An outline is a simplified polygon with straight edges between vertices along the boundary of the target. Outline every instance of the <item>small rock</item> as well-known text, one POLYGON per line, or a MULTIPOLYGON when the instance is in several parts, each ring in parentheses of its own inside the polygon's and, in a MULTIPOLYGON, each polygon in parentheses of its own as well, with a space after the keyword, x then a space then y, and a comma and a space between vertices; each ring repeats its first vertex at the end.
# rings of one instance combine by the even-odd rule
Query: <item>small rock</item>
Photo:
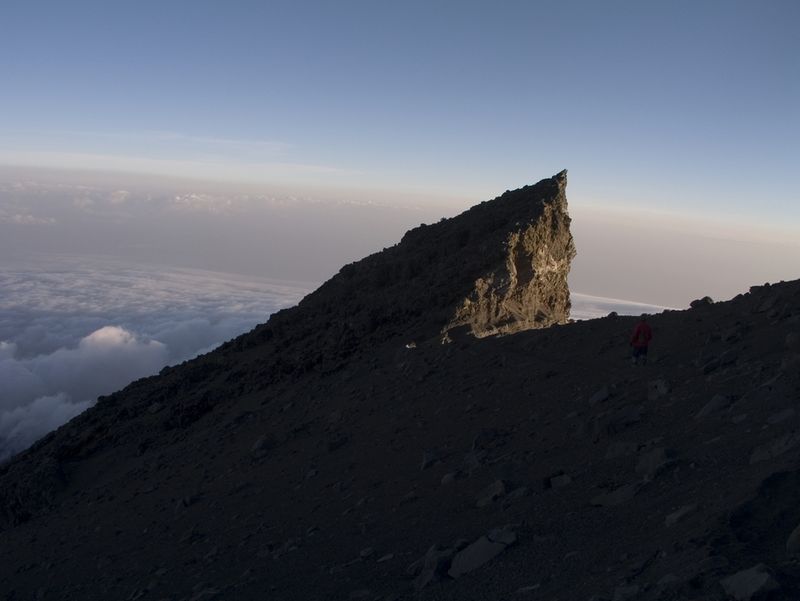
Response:
POLYGON ((610 507, 619 505, 628 501, 636 495, 641 487, 641 483, 632 483, 620 487, 610 492, 601 494, 594 497, 591 501, 591 505, 601 507, 610 507))
POLYGON ((333 452, 345 446, 349 442, 349 438, 343 434, 337 434, 327 442, 327 449, 329 452, 333 452))
POLYGON ((714 414, 719 413, 731 406, 732 400, 730 397, 719 394, 715 394, 709 402, 705 404, 701 410, 695 415, 695 419, 702 419, 714 414))
POLYGON ((262 435, 252 444, 250 451, 252 456, 257 459, 262 458, 268 454, 270 450, 275 447, 274 441, 266 435, 262 435))
POLYGON ((642 407, 637 405, 627 405, 613 412, 602 422, 597 422, 595 427, 596 431, 603 422, 605 429, 608 434, 615 434, 625 429, 630 426, 640 422, 642 418, 642 407))
POLYGON ((435 448, 430 450, 425 450, 423 454, 421 466, 420 470, 425 470, 433 465, 441 459, 441 455, 435 448))
POLYGON ((749 601, 758 595, 779 589, 779 585, 770 573, 766 566, 759 564, 749 569, 740 571, 733 575, 721 580, 720 582, 725 592, 737 601, 749 601))
POLYGON ((487 487, 477 500, 477 507, 484 507, 489 505, 506 493, 506 484, 501 480, 497 480, 487 487))
POLYGON ((501 433, 495 429, 489 428, 483 428, 478 434, 474 436, 471 445, 471 450, 474 451, 480 449, 485 449, 491 447, 496 440, 501 437, 501 433))
POLYGON ((364 559, 368 558, 374 554, 374 550, 372 547, 369 547, 362 549, 359 554, 360 559, 364 559))
POLYGON ((667 395, 671 390, 669 382, 664 379, 658 379, 649 382, 648 385, 647 397, 649 401, 653 401, 667 395))
POLYGON ((495 528, 490 531, 487 536, 490 541, 493 542, 501 543, 507 546, 511 546, 517 542, 517 536, 515 532, 508 527, 504 527, 502 528, 495 528))
POLYGON ((481 450, 471 450, 470 452, 466 453, 463 462, 464 471, 470 474, 481 466, 488 455, 488 451, 480 449, 481 450))
POLYGON ((676 511, 667 515, 665 519, 665 526, 670 527, 675 525, 687 515, 696 509, 696 504, 689 505, 685 505, 676 511))
POLYGON ((562 474, 550 478, 549 482, 551 487, 555 489, 562 488, 568 485, 572 482, 572 478, 567 474, 562 474))
POLYGON ((800 554, 800 525, 798 525, 791 533, 786 543, 786 548, 789 553, 796 554, 800 554))
POLYGON ((515 500, 529 496, 531 492, 529 488, 524 486, 521 486, 506 494, 503 501, 507 503, 515 500))
POLYGON ((454 556, 448 575, 455 579, 482 566, 501 553, 505 550, 506 545, 499 542, 492 542, 488 537, 484 536, 465 548, 454 556))
POLYGON ((415 589, 420 590, 430 583, 441 580, 447 573, 447 571, 450 567, 455 550, 451 548, 442 548, 437 545, 433 545, 422 559, 409 566, 408 573, 418 573, 415 583, 415 589))
POLYGON ((719 363, 721 367, 724 367, 735 364, 738 360, 738 352, 733 349, 729 349, 722 354, 719 358, 719 363))
POLYGON ((403 496, 400 501, 400 506, 415 502, 419 499, 418 495, 415 491, 411 491, 403 496))
POLYGON ((391 560, 395 557, 393 553, 389 553, 387 554, 382 556, 378 559, 377 559, 376 563, 383 563, 391 560))
POLYGON ((722 332, 721 337, 722 341, 727 343, 731 343, 739 341, 742 337, 742 333, 740 329, 736 327, 734 327, 722 332))
POLYGON ((606 401, 610 396, 610 394, 608 386, 604 386, 596 392, 589 398, 588 402, 591 407, 599 403, 606 401))
POLYGON ((452 472, 446 474, 442 477, 441 484, 441 485, 446 486, 453 484, 456 480, 456 474, 452 472))

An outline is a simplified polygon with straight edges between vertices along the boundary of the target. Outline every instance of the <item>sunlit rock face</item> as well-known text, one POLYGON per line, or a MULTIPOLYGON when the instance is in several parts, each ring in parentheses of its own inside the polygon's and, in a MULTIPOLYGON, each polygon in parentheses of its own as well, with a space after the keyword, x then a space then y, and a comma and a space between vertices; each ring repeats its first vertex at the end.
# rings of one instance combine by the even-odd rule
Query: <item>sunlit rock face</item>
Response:
POLYGON ((360 352, 372 344, 399 336, 416 342, 448 340, 453 330, 466 331, 477 337, 502 334, 567 322, 570 308, 567 278, 575 249, 569 226, 566 196, 566 170, 558 174, 477 205, 459 215, 431 225, 423 224, 407 232, 399 243, 342 268, 339 273, 306 298, 295 308, 283 311, 238 343, 244 345, 291 344, 307 367, 360 352))
POLYGON ((452 319, 444 329, 444 333, 465 325, 475 337, 504 334, 565 323, 569 318, 570 298, 567 280, 572 260, 576 253, 570 227, 565 190, 566 186, 566 170, 549 180, 505 194, 493 202, 501 209, 506 205, 510 216, 519 212, 520 217, 508 231, 505 243, 505 257, 498 257, 497 264, 476 280, 474 290, 465 298, 452 319))

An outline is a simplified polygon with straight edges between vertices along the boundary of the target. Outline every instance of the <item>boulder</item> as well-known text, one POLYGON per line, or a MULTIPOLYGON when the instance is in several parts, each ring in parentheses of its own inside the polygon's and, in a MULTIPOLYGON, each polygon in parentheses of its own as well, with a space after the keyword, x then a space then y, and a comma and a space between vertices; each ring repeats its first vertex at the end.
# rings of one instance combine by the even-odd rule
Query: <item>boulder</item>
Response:
POLYGON ((706 306, 712 305, 714 302, 712 298, 708 296, 705 296, 700 299, 696 299, 690 302, 690 308, 695 309, 706 306))
POLYGON ((601 507, 611 507, 623 504, 631 499, 637 494, 641 487, 641 483, 631 483, 619 487, 612 491, 595 496, 591 501, 591 505, 601 507))
POLYGON ((501 542, 493 542, 487 536, 483 536, 456 554, 453 559, 448 574, 455 579, 482 566, 504 551, 507 545, 501 542))
POLYGON ((506 494, 506 486, 503 480, 497 480, 488 486, 479 497, 477 501, 477 507, 484 507, 489 505, 501 497, 506 494))
POLYGON ((737 601, 750 601, 758 598, 762 595, 780 588, 779 584, 772 576, 766 566, 759 564, 751 568, 739 572, 721 580, 720 583, 727 594, 737 601))
POLYGON ((420 590, 430 583, 438 581, 445 577, 452 561, 455 551, 452 547, 448 548, 443 548, 438 545, 433 545, 420 560, 418 560, 410 565, 407 570, 408 575, 416 576, 414 583, 416 590, 420 590))

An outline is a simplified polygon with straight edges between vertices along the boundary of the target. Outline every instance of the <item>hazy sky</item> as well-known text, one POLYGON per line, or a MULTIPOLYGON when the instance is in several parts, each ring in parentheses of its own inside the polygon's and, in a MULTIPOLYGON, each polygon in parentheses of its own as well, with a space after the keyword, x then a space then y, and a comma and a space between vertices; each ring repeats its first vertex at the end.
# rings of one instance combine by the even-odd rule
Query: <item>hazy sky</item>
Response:
POLYGON ((291 2, 257 0, 141 2, 8 0, 3 3, 3 35, 0 39, 0 163, 112 169, 252 181, 419 191, 462 199, 463 207, 569 167, 572 203, 607 204, 719 214, 800 226, 799 168, 800 112, 800 3, 793 0, 630 2, 526 1, 291 2))

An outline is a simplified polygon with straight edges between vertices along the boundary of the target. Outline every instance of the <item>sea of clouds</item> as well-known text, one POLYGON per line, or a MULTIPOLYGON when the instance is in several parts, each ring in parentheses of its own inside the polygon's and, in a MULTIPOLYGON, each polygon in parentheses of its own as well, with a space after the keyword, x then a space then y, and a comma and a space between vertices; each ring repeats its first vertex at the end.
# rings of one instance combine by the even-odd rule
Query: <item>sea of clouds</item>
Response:
POLYGON ((581 320, 600 318, 615 312, 619 315, 630 315, 653 314, 659 313, 668 308, 663 306, 583 294, 572 292, 571 297, 572 308, 570 315, 572 319, 581 320))
POLYGON ((265 321, 272 312, 295 303, 310 290, 307 285, 185 269, 130 264, 119 261, 85 257, 50 257, 15 262, 0 269, 0 461, 26 448, 39 437, 61 425, 91 405, 97 397, 119 389, 136 379, 157 373, 164 366, 178 363, 207 351, 265 321))

